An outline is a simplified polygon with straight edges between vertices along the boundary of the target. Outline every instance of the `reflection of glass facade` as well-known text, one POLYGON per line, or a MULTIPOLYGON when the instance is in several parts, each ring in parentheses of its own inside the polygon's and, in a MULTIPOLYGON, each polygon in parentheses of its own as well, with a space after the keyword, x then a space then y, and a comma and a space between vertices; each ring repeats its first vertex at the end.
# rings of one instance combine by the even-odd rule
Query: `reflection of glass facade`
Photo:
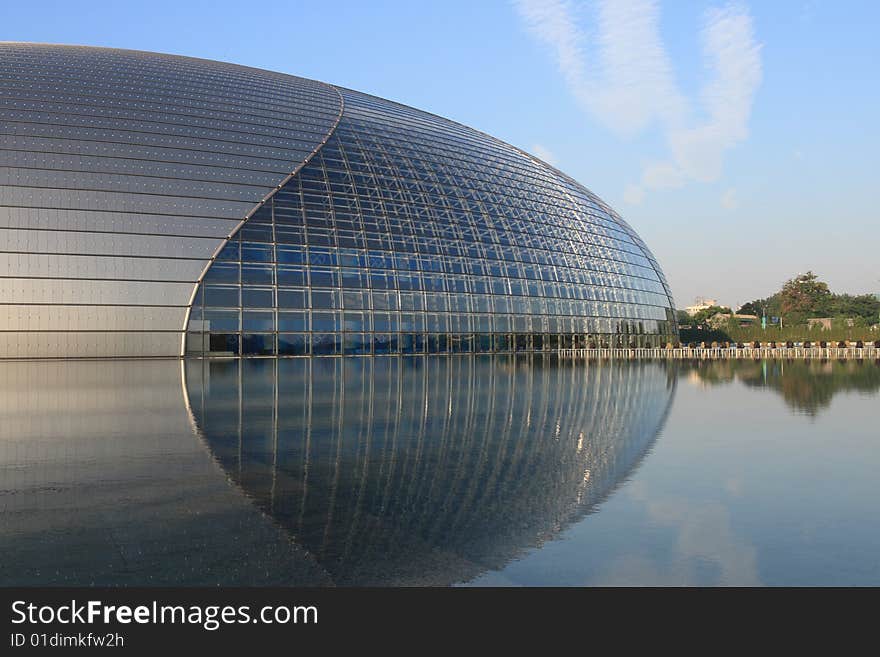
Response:
POLYGON ((194 430, 181 384, 183 361, 167 359, 139 360, 66 360, 0 361, 0 584, 4 586, 256 586, 279 585, 313 586, 328 584, 328 579, 288 535, 259 513, 230 484, 194 430))
POLYGON ((504 143, 451 121, 363 94, 281 74, 194 59, 96 48, 0 44, 0 87, 4 120, 0 128, 0 275, 9 279, 1 292, 0 356, 170 356, 189 355, 313 355, 539 350, 578 344, 655 344, 674 331, 671 297, 659 266, 634 231, 594 195, 553 168, 504 143))
POLYGON ((482 355, 453 358, 296 359, 292 360, 187 361, 185 379, 190 404, 201 436, 232 481, 319 563, 337 585, 445 585, 470 579, 556 537, 566 526, 587 514, 633 473, 660 431, 674 395, 675 381, 664 364, 628 361, 606 362, 587 367, 541 355, 482 355))

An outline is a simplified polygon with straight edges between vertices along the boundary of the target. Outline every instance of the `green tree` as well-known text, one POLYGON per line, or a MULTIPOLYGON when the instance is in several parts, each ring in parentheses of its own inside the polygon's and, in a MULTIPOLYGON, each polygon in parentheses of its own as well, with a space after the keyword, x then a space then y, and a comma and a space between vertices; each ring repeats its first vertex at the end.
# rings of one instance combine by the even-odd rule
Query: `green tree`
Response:
POLYGON ((869 324, 876 323, 880 314, 880 299, 870 294, 857 295, 842 294, 833 296, 830 310, 830 314, 835 317, 860 318, 869 324))
POLYGON ((767 298, 758 299, 748 302, 739 308, 737 314, 748 314, 760 317, 766 314, 768 316, 777 316, 781 315, 781 306, 779 298, 779 292, 767 298))
POLYGON ((751 301, 744 304, 737 310, 737 314, 741 314, 754 315, 760 317, 764 314, 765 310, 769 304, 767 299, 756 299, 758 300, 751 301))
POLYGON ((693 316, 692 320, 695 324, 702 325, 706 323, 713 316, 720 313, 730 313, 730 309, 718 306, 711 306, 711 307, 700 310, 693 316))
MULTIPOLYGON (((817 339, 836 340, 859 339, 873 341, 880 337, 880 333, 870 328, 878 323, 880 316, 880 296, 869 294, 854 295, 846 294, 833 294, 826 283, 820 280, 811 270, 785 282, 781 290, 766 298, 750 301, 739 308, 738 313, 758 316, 767 315, 768 325, 765 330, 758 324, 754 327, 740 327, 736 321, 729 321, 725 328, 716 323, 711 339, 745 341, 768 339, 782 340, 817 339), (815 327, 809 332, 807 328, 807 319, 816 317, 830 317, 834 319, 831 332, 827 332, 815 327), (770 317, 782 317, 783 325, 770 323, 770 317)), ((708 318, 720 311, 713 308, 694 318, 692 323, 705 326, 708 318)), ((705 329, 701 332, 696 330, 687 333, 687 341, 701 341, 707 339, 705 329)))
POLYGON ((832 295, 827 284, 821 281, 811 270, 805 274, 801 274, 785 283, 778 294, 781 312, 784 317, 801 318, 827 316, 831 310, 832 295))

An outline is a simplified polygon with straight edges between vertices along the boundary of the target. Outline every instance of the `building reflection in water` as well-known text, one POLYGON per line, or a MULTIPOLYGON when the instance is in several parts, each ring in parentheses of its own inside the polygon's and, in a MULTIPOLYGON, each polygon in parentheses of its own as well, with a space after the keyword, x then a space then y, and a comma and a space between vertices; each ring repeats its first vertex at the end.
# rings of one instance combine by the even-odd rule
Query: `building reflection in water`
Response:
POLYGON ((327 584, 330 580, 304 551, 291 543, 288 535, 253 509, 253 505, 235 491, 194 432, 181 387, 181 363, 175 360, 139 361, 0 361, 0 585, 212 585, 327 584))
POLYGON ((192 361, 185 365, 185 385, 198 431, 235 485, 314 557, 335 583, 345 585, 438 585, 467 581, 554 537, 568 524, 587 513, 632 472, 658 435, 674 395, 675 379, 661 363, 563 363, 542 357, 462 357, 192 361))

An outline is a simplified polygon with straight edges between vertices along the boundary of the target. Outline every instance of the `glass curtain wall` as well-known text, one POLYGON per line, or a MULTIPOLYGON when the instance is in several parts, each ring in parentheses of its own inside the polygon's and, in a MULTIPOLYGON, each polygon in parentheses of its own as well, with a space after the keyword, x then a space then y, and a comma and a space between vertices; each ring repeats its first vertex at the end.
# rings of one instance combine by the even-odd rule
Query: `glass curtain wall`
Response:
POLYGON ((538 351, 591 346, 660 345, 673 333, 672 300, 658 264, 632 229, 590 192, 556 170, 502 142, 439 117, 359 93, 342 90, 345 110, 335 133, 308 164, 244 225, 217 257, 197 292, 190 320, 187 351, 190 355, 267 356, 538 351))

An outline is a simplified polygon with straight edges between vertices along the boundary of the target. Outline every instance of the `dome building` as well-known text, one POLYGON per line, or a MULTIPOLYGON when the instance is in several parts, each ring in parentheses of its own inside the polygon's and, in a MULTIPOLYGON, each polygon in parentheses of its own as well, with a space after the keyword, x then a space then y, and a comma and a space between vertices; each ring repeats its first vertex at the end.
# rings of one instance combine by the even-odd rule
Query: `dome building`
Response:
POLYGON ((269 356, 540 351, 590 344, 659 344, 675 334, 674 303, 660 266, 635 231, 595 195, 553 167, 501 141, 451 121, 380 98, 295 76, 191 58, 103 48, 0 43, 0 319, 0 358, 95 357, 269 356))

